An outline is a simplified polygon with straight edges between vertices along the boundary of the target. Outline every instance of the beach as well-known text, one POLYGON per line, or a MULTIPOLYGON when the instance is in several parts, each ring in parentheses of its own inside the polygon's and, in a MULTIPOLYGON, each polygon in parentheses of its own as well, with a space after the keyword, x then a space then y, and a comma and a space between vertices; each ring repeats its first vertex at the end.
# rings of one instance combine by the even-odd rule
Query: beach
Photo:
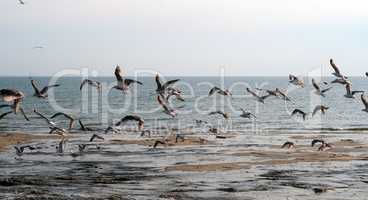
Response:
MULTIPOLYGON (((353 132, 297 134, 277 134, 277 138, 271 134, 245 135, 232 132, 227 139, 219 139, 210 134, 186 134, 184 141, 175 142, 175 136, 167 137, 167 145, 160 145, 153 149, 152 144, 161 136, 139 137, 133 134, 122 134, 104 135, 105 141, 91 143, 87 151, 82 155, 74 158, 69 150, 60 156, 54 149, 60 139, 46 134, 33 136, 26 133, 1 133, 2 142, 1 169, 4 173, 0 177, 0 197, 14 199, 50 198, 57 199, 90 198, 103 199, 259 199, 272 197, 272 199, 313 199, 317 198, 330 199, 359 199, 364 197, 368 181, 366 174, 368 142, 362 134, 353 132), (20 158, 16 158, 15 151, 12 146, 19 142, 40 147, 39 149, 25 152, 20 158), (327 151, 318 151, 318 146, 310 147, 311 140, 316 138, 325 140, 333 144, 334 148, 327 151), (287 141, 295 141, 295 149, 281 149, 282 142, 287 141)), ((90 135, 84 134, 77 134, 67 140, 71 149, 76 145, 88 140, 90 135)))

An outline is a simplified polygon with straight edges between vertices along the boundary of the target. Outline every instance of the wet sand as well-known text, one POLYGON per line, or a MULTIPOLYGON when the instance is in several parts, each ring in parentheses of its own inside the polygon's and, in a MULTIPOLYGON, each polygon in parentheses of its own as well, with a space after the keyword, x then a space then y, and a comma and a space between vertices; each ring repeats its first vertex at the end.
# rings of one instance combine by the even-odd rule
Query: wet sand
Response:
POLYGON ((231 134, 231 137, 219 138, 210 134, 192 134, 184 136, 184 140, 176 140, 175 135, 168 136, 138 137, 136 133, 126 134, 101 135, 106 141, 88 142, 92 133, 77 134, 68 139, 68 147, 63 154, 56 153, 55 148, 60 140, 57 136, 16 133, 1 133, 0 169, 5 173, 0 176, 0 198, 16 199, 21 197, 25 199, 40 198, 61 199, 200 199, 271 199, 312 199, 324 197, 323 199, 360 199, 364 198, 368 184, 368 139, 359 134, 281 134, 276 136, 270 135, 251 135, 231 134), (35 151, 28 151, 18 159, 14 159, 15 153, 11 146, 19 142, 43 147, 35 151), (310 141, 319 138, 333 144, 335 148, 322 152, 318 151, 319 145, 311 148, 310 141), (75 153, 81 143, 89 144, 86 153, 76 156, 75 153), (293 141, 297 145, 292 149, 280 149, 284 141, 293 141), (160 145, 154 149, 153 145, 156 140, 165 141, 166 145, 160 145))

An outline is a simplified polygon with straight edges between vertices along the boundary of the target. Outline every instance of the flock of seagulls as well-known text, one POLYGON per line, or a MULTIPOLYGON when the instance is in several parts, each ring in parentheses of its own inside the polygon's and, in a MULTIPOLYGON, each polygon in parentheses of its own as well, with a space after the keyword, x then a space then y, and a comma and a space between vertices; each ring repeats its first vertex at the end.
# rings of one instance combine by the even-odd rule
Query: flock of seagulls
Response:
MULTIPOLYGON (((85 126, 81 120, 67 113, 58 112, 49 117, 34 109, 33 112, 45 121, 50 130, 49 134, 56 134, 61 136, 64 144, 64 139, 75 126, 77 120, 81 131, 96 131, 91 128, 85 126), (63 119, 69 122, 68 127, 64 128, 57 126, 56 119, 63 119)), ((185 101, 180 90, 174 86, 180 79, 169 80, 165 82, 162 81, 158 74, 155 76, 157 101, 162 108, 162 112, 174 118, 178 116, 178 111, 170 105, 170 98, 173 97, 180 101, 185 101)), ((24 92, 14 89, 0 89, 0 96, 7 104, 0 105, 0 109, 5 108, 10 108, 10 111, 0 114, 0 120, 12 113, 16 114, 20 111, 23 115, 25 119, 30 121, 20 104, 25 97, 24 92)), ((330 63, 334 71, 332 74, 337 78, 330 83, 337 83, 345 86, 346 90, 345 98, 355 98, 354 95, 361 92, 361 97, 364 107, 363 111, 368 112, 368 101, 364 95, 364 91, 356 91, 352 90, 352 83, 345 75, 344 76, 331 58, 330 63)), ((283 91, 278 88, 271 90, 256 88, 256 90, 265 94, 258 94, 250 88, 246 88, 246 92, 250 94, 255 100, 261 103, 265 103, 265 100, 271 96, 277 97, 289 102, 292 99, 287 95, 287 91, 283 91)), ((117 128, 123 124, 129 121, 135 122, 142 136, 148 133, 150 136, 150 131, 144 129, 144 119, 137 115, 127 115, 119 120, 118 122, 107 127, 103 133, 115 132, 119 132, 117 128)), ((113 88, 120 91, 124 94, 128 92, 132 84, 143 85, 143 83, 133 79, 129 79, 122 76, 122 69, 117 65, 114 72, 117 83, 113 88)), ((38 87, 36 81, 31 78, 30 82, 34 90, 35 97, 44 99, 48 97, 48 90, 51 88, 56 88, 60 86, 59 84, 49 85, 44 86, 42 89, 38 87)), ((323 87, 312 78, 312 84, 315 90, 315 94, 324 97, 333 87, 321 88, 323 87)), ((87 86, 93 87, 101 92, 102 84, 96 80, 84 79, 80 85, 80 90, 87 86)), ((216 94, 231 97, 232 93, 227 89, 222 89, 219 87, 214 87, 209 90, 208 97, 216 94)), ((301 88, 306 86, 302 78, 289 74, 289 83, 301 88)), ((329 108, 327 105, 316 105, 312 113, 312 117, 319 112, 325 114, 329 108)), ((230 114, 220 110, 216 110, 208 113, 208 115, 217 115, 221 116, 225 119, 230 119, 230 114)), ((292 111, 291 116, 300 115, 306 121, 308 113, 300 109, 296 109, 292 111)), ((249 119, 257 116, 240 108, 241 112, 240 117, 249 119)), ((288 142, 282 146, 290 148, 294 147, 294 143, 288 142)), ((323 149, 333 146, 321 141, 323 149)), ((217 128, 210 128, 209 132, 218 133, 217 128)), ((103 137, 94 134, 92 140, 96 138, 100 139, 103 137)), ((195 121, 199 124, 208 122, 200 120, 195 121)), ((153 145, 154 147, 164 142, 160 141, 153 145)), ((21 153, 24 149, 16 149, 21 153)), ((324 85, 330 85, 326 82, 323 82, 324 85)), ((61 151, 61 146, 57 151, 61 151)), ((178 139, 183 139, 182 136, 178 139)))

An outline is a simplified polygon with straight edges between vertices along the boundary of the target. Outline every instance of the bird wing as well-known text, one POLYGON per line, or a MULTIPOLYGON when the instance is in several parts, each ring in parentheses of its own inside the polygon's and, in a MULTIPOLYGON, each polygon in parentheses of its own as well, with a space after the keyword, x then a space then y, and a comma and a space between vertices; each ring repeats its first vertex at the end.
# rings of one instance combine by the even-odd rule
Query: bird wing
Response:
POLYGON ((330 59, 330 64, 334 70, 336 74, 341 76, 341 74, 338 68, 335 64, 333 60, 334 59, 330 59))
POLYGON ((259 97, 256 93, 252 91, 248 88, 246 88, 247 92, 251 94, 251 95, 255 97, 259 97))
POLYGON ((299 109, 294 109, 291 115, 293 116, 294 115, 298 113, 302 114, 303 116, 305 113, 299 109))
POLYGON ((316 80, 312 79, 312 84, 314 88, 318 91, 320 91, 320 87, 319 86, 315 81, 316 80))
POLYGON ((36 94, 39 94, 40 92, 36 85, 35 81, 33 80, 31 80, 31 84, 36 94))
POLYGON ((84 79, 81 84, 80 86, 80 90, 82 90, 83 87, 86 83, 90 83, 90 80, 88 79, 84 79))
POLYGON ((0 115, 0 120, 6 116, 7 115, 13 112, 11 111, 4 113, 0 115))
POLYGON ((25 113, 23 109, 23 108, 20 107, 19 109, 23 116, 27 121, 31 121, 30 120, 25 113))
POLYGON ((175 83, 181 79, 173 79, 175 80, 170 80, 163 84, 165 85, 161 86, 165 89, 170 85, 174 84, 175 83))
POLYGON ((296 79, 297 79, 297 77, 291 74, 289 74, 289 80, 292 81, 296 79))
POLYGON ((123 82, 123 79, 121 75, 121 70, 119 66, 117 66, 115 70, 115 76, 118 82, 123 82))
POLYGON ((128 86, 133 83, 136 83, 142 85, 144 84, 142 82, 131 79, 125 79, 124 82, 124 84, 128 86))
POLYGON ((54 118, 58 116, 63 116, 71 120, 73 120, 75 119, 71 116, 62 112, 57 112, 59 113, 55 113, 52 117, 51 115, 51 118, 54 118))
POLYGON ((155 79, 157 85, 157 89, 161 89, 162 87, 162 86, 159 75, 157 73, 155 79))
POLYGON ((364 95, 365 94, 361 94, 361 98, 362 102, 364 105, 367 110, 368 108, 368 102, 364 95))
POLYGON ((79 118, 78 122, 81 127, 82 130, 85 130, 85 127, 80 119, 79 118))
POLYGON ((40 92, 41 94, 45 94, 48 90, 49 88, 61 86, 59 84, 55 84, 53 85, 45 86, 40 92))
POLYGON ((348 95, 351 94, 351 84, 346 84, 346 88, 345 86, 346 90, 346 94, 348 95))

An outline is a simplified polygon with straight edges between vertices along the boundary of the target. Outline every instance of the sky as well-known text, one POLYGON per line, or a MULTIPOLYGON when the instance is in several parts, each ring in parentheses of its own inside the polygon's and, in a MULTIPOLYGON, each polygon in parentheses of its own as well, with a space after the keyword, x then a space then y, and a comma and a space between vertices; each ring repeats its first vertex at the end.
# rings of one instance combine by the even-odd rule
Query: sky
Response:
POLYGON ((115 67, 118 63, 127 75, 132 75, 140 70, 157 71, 165 75, 192 76, 215 76, 220 74, 220 66, 224 69, 225 76, 286 76, 290 73, 303 74, 321 67, 326 74, 330 73, 329 59, 332 57, 346 75, 362 76, 368 69, 368 1, 360 0, 260 0, 256 1, 246 0, 68 0, 25 0, 25 5, 19 4, 17 0, 0 0, 0 68, 2 76, 49 76, 66 69, 78 69, 87 68, 101 76, 112 76, 115 67), (36 49, 35 46, 43 46, 43 49, 36 49))

